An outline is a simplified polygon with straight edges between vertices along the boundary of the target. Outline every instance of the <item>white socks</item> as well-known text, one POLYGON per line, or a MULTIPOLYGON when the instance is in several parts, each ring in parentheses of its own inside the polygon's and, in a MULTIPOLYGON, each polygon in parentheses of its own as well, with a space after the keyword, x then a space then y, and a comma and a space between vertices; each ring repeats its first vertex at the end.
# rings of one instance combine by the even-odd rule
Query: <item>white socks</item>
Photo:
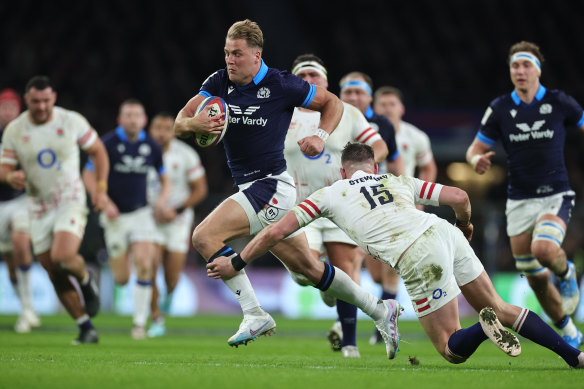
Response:
POLYGON ((385 317, 386 311, 385 306, 380 299, 374 296, 362 288, 357 284, 344 272, 335 266, 335 273, 334 278, 330 286, 326 292, 331 295, 335 296, 337 298, 353 305, 359 308, 365 313, 375 320, 379 320, 385 317))
POLYGON ((145 327, 147 322, 148 317, 150 312, 150 306, 152 295, 152 285, 144 282, 139 281, 135 284, 134 291, 134 307, 133 322, 135 326, 145 327))
POLYGON ((16 286, 16 291, 21 303, 22 311, 34 311, 32 300, 30 282, 30 268, 25 270, 18 268, 16 270, 17 283, 16 286))
POLYGON ((242 268, 237 275, 229 279, 223 279, 224 282, 235 295, 242 309, 244 315, 259 315, 263 314, 259 301, 258 301, 252 286, 244 270, 242 268))

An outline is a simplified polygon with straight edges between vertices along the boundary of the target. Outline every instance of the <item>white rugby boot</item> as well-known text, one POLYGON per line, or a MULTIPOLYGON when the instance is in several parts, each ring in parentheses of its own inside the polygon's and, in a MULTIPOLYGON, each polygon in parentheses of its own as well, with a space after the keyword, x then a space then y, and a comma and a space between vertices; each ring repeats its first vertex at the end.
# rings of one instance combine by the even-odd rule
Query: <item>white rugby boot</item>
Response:
POLYGON ((276 323, 268 313, 264 312, 264 314, 259 316, 251 315, 244 315, 244 319, 240 325, 239 329, 233 336, 228 339, 228 345, 237 347, 237 346, 242 344, 246 345, 260 336, 269 335, 275 332, 276 323))

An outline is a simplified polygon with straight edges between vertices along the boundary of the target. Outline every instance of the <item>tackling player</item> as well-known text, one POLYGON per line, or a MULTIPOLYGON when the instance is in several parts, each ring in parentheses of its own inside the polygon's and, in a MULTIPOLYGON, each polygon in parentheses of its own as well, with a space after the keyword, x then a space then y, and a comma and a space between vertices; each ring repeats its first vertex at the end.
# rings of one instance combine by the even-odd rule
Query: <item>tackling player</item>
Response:
POLYGON ((114 282, 118 285, 125 285, 129 281, 132 260, 136 268, 137 280, 134 289, 134 305, 132 337, 138 340, 146 338, 146 327, 152 295, 155 225, 153 210, 147 203, 147 176, 149 169, 153 167, 161 178, 161 193, 154 207, 154 213, 163 209, 170 192, 170 185, 164 168, 161 148, 143 129, 148 119, 143 106, 137 99, 127 99, 120 105, 118 119, 119 127, 103 136, 103 141, 110 159, 112 168, 107 182, 96 182, 93 170, 93 164, 90 160, 84 170, 83 174, 89 193, 99 190, 105 190, 109 196, 107 205, 100 216, 100 223, 104 229, 104 236, 110 264, 114 277, 114 282))
MULTIPOLYGON (((286 136, 284 153, 289 171, 294 179, 298 198, 305 198, 315 191, 340 179, 340 161, 343 148, 347 142, 359 142, 370 145, 373 149, 377 163, 384 162, 388 154, 387 146, 379 134, 372 128, 359 110, 350 104, 344 103, 344 111, 340 122, 331 135, 321 153, 315 156, 308 156, 302 153, 298 146, 298 141, 317 132, 321 113, 303 108, 295 108, 288 132, 286 136)), ((326 253, 330 263, 350 275, 354 274, 355 262, 361 263, 361 251, 345 233, 327 219, 322 219, 304 228, 313 257, 319 260, 321 253, 326 253)), ((356 307, 343 301, 336 301, 339 320, 334 326, 341 326, 342 337, 333 336, 340 330, 331 331, 332 337, 329 335, 334 351, 341 350, 344 357, 360 357, 356 344, 356 334, 357 314, 356 307)), ((305 54, 297 57, 292 66, 292 73, 309 83, 328 89, 327 71, 322 60, 313 54, 305 54)), ((396 150, 390 150, 393 155, 396 150)))
MULTIPOLYGON (((16 190, 5 184, 0 184, 0 253, 6 262, 10 279, 21 305, 21 312, 14 327, 16 333, 26 333, 31 331, 31 327, 40 327, 40 319, 34 310, 31 293, 30 276, 30 270, 33 260, 30 247, 30 224, 26 197, 23 190, 16 190)), ((21 98, 13 89, 6 89, 0 92, 0 131, 4 130, 8 124, 20 114, 21 108, 21 98)))
POLYGON ((489 338, 504 352, 512 356, 520 355, 521 347, 517 338, 501 325, 512 328, 521 335, 555 352, 571 367, 584 369, 584 353, 568 344, 538 316, 529 310, 508 304, 499 297, 481 263, 468 243, 472 236, 471 207, 467 194, 462 190, 405 176, 396 177, 389 174, 379 175, 372 149, 366 145, 351 142, 344 150, 342 157, 342 180, 317 191, 292 209, 278 222, 267 227, 246 246, 236 260, 222 257, 207 265, 209 278, 228 277, 265 252, 283 238, 321 217, 329 218, 374 258, 394 267, 402 276, 421 325, 439 353, 450 363, 461 363, 470 357, 482 342, 489 338), (459 322, 457 297, 460 292, 479 314, 479 322, 470 327, 462 329, 459 322), (455 211, 456 227, 434 215, 417 210, 415 204, 448 205, 455 211))
MULTIPOLYGON (((418 169, 417 177, 422 180, 430 182, 435 182, 437 174, 437 169, 431 148, 429 137, 423 131, 411 124, 402 120, 405 110, 402 93, 399 89, 389 86, 382 86, 375 91, 373 108, 375 113, 385 116, 392 124, 395 130, 395 138, 404 162, 405 175, 413 177, 418 169)), ((373 272, 372 275, 380 275, 373 280, 382 285, 382 299, 390 298, 395 299, 398 293, 399 277, 393 268, 387 268, 387 273, 382 280, 381 274, 373 272)), ((371 344, 382 342, 381 336, 376 332, 370 339, 371 344)), ((417 205, 418 209, 423 210, 423 205, 417 205)))
MULTIPOLYGON (((150 136, 162 147, 164 165, 172 188, 166 204, 155 215, 156 222, 155 254, 151 311, 152 322, 148 332, 148 337, 155 337, 164 335, 166 331, 164 318, 169 312, 172 301, 173 292, 179 280, 180 273, 184 267, 189 246, 190 234, 194 220, 194 207, 206 198, 208 191, 205 170, 196 151, 181 141, 174 138, 174 116, 167 113, 159 113, 153 118, 149 127, 150 136), (164 269, 166 292, 161 307, 158 303, 159 295, 156 283, 156 272, 161 263, 164 269)), ((151 169, 149 175, 149 201, 152 205, 157 201, 160 191, 160 182, 156 173, 151 169)))
MULTIPOLYGON (((90 320, 99 311, 99 298, 97 286, 78 251, 85 228, 87 219, 86 196, 79 173, 79 147, 88 153, 95 161, 97 178, 100 183, 106 183, 110 164, 105 149, 97 134, 84 117, 78 113, 55 106, 57 95, 49 78, 45 76, 34 76, 25 86, 25 99, 28 109, 8 125, 4 133, 2 153, 0 160, 0 181, 6 182, 16 189, 25 189, 30 200, 29 207, 31 221, 30 230, 34 253, 49 275, 60 301, 79 326, 80 334, 74 343, 98 343, 98 335, 90 320), (70 275, 79 281, 85 304, 84 309, 77 291, 71 282, 70 275), (18 163, 23 170, 15 170, 18 163)), ((108 201, 106 192, 102 189, 92 192, 91 199, 97 211, 104 209, 108 201)))
POLYGON ((512 92, 497 98, 491 102, 482 119, 478 134, 466 152, 466 160, 478 174, 484 174, 490 167, 494 152, 489 150, 500 139, 507 154, 508 174, 508 198, 506 206, 507 232, 517 269, 525 273, 529 283, 543 309, 566 340, 574 347, 579 347, 583 341, 582 333, 577 329, 569 315, 575 313, 579 300, 579 293, 575 267, 561 247, 574 202, 575 196, 569 185, 564 155, 567 124, 584 130, 584 111, 574 99, 560 90, 547 90, 540 82, 543 57, 538 46, 533 43, 522 41, 511 46, 508 61, 511 80, 515 88, 512 92), (557 287, 551 282, 550 270, 558 282, 557 287))

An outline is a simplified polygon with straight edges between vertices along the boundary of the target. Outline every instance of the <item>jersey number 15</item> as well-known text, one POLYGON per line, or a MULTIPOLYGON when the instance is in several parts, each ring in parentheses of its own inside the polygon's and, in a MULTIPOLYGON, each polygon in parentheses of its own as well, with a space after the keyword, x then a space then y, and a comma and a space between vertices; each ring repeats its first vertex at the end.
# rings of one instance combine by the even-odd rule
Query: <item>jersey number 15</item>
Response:
POLYGON ((373 185, 368 187, 371 189, 371 195, 368 190, 365 186, 360 189, 360 191, 365 197, 373 210, 378 204, 382 205, 393 202, 393 197, 389 191, 382 185, 373 185))

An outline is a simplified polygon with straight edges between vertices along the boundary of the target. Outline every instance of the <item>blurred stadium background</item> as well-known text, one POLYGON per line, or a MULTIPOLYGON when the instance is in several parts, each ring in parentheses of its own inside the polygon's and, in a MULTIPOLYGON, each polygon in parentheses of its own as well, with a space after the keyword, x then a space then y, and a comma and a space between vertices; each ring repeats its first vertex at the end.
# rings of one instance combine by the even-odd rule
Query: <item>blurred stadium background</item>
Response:
MULTIPOLYGON (((161 111, 178 112, 209 74, 224 65, 222 50, 226 31, 234 21, 249 18, 259 23, 265 34, 264 59, 269 66, 287 70, 298 53, 315 53, 328 64, 330 91, 337 93, 340 76, 356 69, 372 75, 375 86, 395 85, 405 93, 406 119, 429 133, 439 172, 439 182, 460 186, 471 194, 476 232, 472 244, 504 296, 517 302, 533 303, 525 283, 514 271, 514 266, 505 232, 504 207, 506 182, 504 152, 499 149, 495 160, 496 168, 486 177, 475 176, 464 163, 464 152, 474 137, 482 114, 492 98, 512 91, 506 59, 509 45, 524 39, 539 44, 547 61, 543 64, 542 82, 547 88, 564 90, 584 105, 584 24, 584 3, 580 1, 505 0, 367 1, 341 3, 312 0, 251 1, 189 2, 170 0, 159 2, 93 0, 77 2, 20 0, 0 3, 0 89, 10 87, 22 92, 27 79, 36 74, 48 74, 56 84, 59 105, 83 113, 101 135, 116 127, 117 106, 127 97, 142 100, 150 117, 161 111)), ((294 287, 273 256, 266 256, 249 267, 263 306, 293 316, 320 316, 323 309, 314 295, 294 287), (297 312, 285 312, 293 304, 297 312)), ((186 301, 186 307, 172 306, 175 313, 239 311, 233 299, 223 291, 223 285, 205 279, 201 257, 191 251, 178 303, 186 301)), ((576 262, 580 275, 584 267, 584 177, 584 136, 574 128, 568 137, 566 152, 572 187, 577 192, 577 203, 564 245, 569 256, 576 262)), ((195 211, 199 222, 221 201, 234 191, 221 145, 212 149, 198 149, 206 169, 211 195, 195 211)), ((112 288, 98 227, 89 224, 82 252, 92 267, 101 269, 105 309, 128 313, 126 290, 112 288)), ((35 276, 35 299, 42 314, 58 308, 50 286, 40 288, 45 273, 38 267, 35 276)), ((17 312, 4 264, 0 263, 0 313, 17 312)), ((453 216, 441 208, 431 210, 453 220, 453 216)), ((576 317, 584 321, 582 303, 576 317)))

